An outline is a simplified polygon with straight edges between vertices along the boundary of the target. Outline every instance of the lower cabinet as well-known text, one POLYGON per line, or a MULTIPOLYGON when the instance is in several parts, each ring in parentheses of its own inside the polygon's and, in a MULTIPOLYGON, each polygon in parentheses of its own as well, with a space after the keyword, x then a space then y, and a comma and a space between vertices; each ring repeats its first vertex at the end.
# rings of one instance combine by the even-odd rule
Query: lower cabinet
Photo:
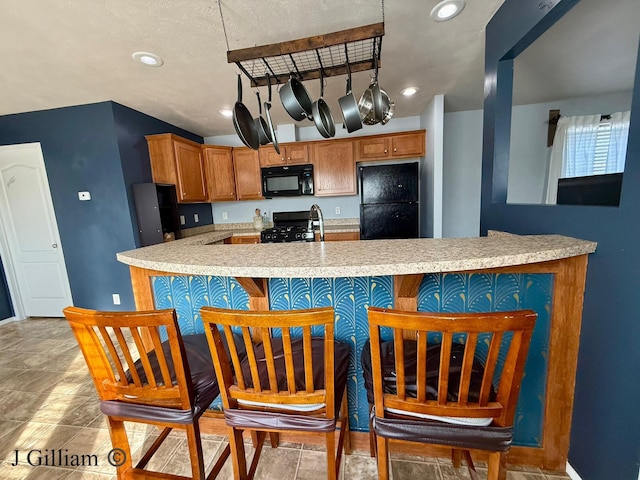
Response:
MULTIPOLYGON (((359 240, 360 236, 359 232, 333 232, 331 233, 325 233, 325 241, 344 241, 359 240)), ((316 233, 316 241, 319 241, 319 234, 316 233)))
POLYGON ((237 236, 235 235, 224 240, 224 244, 255 244, 260 243, 260 235, 247 235, 237 236))

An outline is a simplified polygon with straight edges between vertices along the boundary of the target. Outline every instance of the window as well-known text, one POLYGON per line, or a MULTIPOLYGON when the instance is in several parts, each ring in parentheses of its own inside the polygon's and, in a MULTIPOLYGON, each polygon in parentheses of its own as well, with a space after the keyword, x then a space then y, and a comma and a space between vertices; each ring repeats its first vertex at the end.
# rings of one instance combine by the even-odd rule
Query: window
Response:
POLYGON ((623 172, 625 160, 630 117, 629 112, 618 112, 609 116, 594 116, 572 117, 568 118, 568 124, 563 144, 562 159, 562 171, 561 178, 567 178, 623 172))
POLYGON ((557 200, 558 182, 560 178, 572 178, 588 176, 621 173, 624 169, 629 128, 630 111, 613 113, 609 118, 598 115, 591 115, 567 117, 561 117, 558 122, 555 136, 549 160, 546 191, 543 198, 545 204, 556 204, 557 200))

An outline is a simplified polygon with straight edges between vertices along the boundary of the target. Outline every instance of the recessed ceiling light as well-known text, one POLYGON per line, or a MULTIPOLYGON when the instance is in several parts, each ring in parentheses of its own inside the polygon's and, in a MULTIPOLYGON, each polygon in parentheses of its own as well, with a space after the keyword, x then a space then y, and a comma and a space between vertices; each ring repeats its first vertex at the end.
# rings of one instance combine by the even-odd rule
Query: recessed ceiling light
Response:
POLYGON ((401 93, 402 95, 408 97, 412 96, 417 93, 417 91, 420 89, 416 87, 408 87, 403 89, 402 88, 401 93))
POLYGON ((132 58, 148 66, 158 67, 163 65, 163 60, 158 56, 152 53, 146 52, 136 52, 132 54, 132 58))
POLYGON ((431 10, 430 15, 434 21, 445 21, 453 18, 459 14, 463 10, 465 6, 465 0, 444 0, 440 2, 431 10))
POLYGON ((218 111, 219 114, 223 116, 228 118, 232 117, 233 113, 232 110, 226 109, 222 109, 218 111))

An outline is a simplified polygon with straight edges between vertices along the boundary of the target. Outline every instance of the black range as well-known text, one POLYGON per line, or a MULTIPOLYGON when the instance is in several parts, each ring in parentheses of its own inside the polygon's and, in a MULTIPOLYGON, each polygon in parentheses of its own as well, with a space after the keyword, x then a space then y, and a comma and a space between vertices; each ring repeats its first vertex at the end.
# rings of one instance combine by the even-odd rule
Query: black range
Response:
POLYGON ((297 211, 293 212, 273 212, 273 219, 274 227, 261 231, 261 243, 290 242, 301 242, 305 241, 310 242, 314 242, 314 235, 313 230, 309 230, 309 211, 297 211))

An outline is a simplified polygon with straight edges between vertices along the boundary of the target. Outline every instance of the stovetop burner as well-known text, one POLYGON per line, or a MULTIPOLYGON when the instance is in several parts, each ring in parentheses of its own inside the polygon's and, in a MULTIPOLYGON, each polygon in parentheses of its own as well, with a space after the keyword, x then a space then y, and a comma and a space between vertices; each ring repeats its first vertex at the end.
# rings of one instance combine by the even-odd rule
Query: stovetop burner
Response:
POLYGON ((309 232, 307 228, 309 216, 309 211, 300 211, 296 212, 273 212, 274 227, 261 232, 261 243, 282 242, 291 242, 314 241, 314 237, 313 232, 309 232))

